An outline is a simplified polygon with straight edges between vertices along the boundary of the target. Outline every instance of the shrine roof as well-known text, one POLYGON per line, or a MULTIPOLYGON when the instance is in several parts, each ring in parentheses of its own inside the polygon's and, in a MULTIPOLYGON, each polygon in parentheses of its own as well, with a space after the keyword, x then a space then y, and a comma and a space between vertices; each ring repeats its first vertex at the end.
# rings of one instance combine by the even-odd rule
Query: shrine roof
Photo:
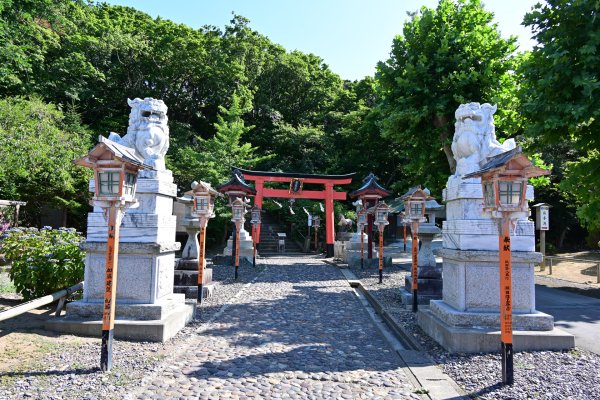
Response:
POLYGON ((256 195, 256 190, 247 184, 240 173, 235 168, 232 172, 232 176, 230 180, 226 183, 217 187, 217 190, 222 193, 230 191, 240 191, 246 194, 251 195, 256 195))
POLYGON ((377 183, 377 177, 371 172, 363 181, 363 186, 360 188, 350 193, 349 196, 353 198, 371 194, 372 195, 377 195, 381 197, 385 197, 389 196, 392 192, 387 190, 377 183))

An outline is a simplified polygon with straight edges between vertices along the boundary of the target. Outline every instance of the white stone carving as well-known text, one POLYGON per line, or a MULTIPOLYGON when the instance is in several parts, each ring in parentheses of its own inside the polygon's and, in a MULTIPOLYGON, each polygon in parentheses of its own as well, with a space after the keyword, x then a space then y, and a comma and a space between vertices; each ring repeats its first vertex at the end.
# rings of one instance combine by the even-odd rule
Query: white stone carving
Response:
POLYGON ((512 149, 516 147, 514 139, 508 139, 502 144, 496 139, 493 115, 497 109, 496 105, 493 106, 488 103, 481 104, 476 102, 465 104, 461 104, 455 112, 455 132, 451 148, 455 159, 457 161, 456 176, 461 176, 479 170, 488 158, 512 149))
MULTIPOLYGON (((128 104, 132 109, 129 118, 129 124, 126 135, 121 138, 118 134, 111 132, 108 139, 135 149, 144 159, 144 163, 153 167, 158 171, 164 171, 166 170, 164 157, 169 147, 169 133, 167 111, 167 107, 163 101, 151 98, 146 98, 142 99, 136 98, 133 100, 128 99, 128 104)), ((149 172, 152 176, 152 171, 142 171, 141 176, 149 172)))

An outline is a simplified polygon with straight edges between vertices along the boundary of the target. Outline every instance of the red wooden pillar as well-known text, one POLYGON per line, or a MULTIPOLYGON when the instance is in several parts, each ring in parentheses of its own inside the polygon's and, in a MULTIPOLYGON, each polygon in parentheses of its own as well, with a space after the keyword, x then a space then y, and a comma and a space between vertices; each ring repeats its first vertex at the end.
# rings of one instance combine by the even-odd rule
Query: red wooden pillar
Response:
MULTIPOLYGON (((256 193, 254 201, 254 205, 262 210, 263 191, 264 187, 264 181, 261 179, 255 179, 255 187, 256 193)), ((260 242, 260 236, 261 224, 257 224, 255 232, 255 246, 258 246, 260 242)))
POLYGON ((335 223, 334 218, 333 193, 333 183, 328 183, 325 184, 326 189, 325 198, 326 235, 326 247, 327 257, 334 257, 334 250, 335 232, 334 227, 335 223))

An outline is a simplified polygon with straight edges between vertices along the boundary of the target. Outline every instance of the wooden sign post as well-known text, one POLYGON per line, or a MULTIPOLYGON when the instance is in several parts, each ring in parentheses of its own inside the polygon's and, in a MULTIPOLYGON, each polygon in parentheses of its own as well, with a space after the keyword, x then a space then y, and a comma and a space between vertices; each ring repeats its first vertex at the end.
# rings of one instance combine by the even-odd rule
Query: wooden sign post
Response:
POLYGON ((406 252, 407 234, 406 227, 406 223, 403 223, 403 236, 404 252, 406 252))
POLYGON ((501 336, 502 366, 502 380, 504 384, 513 384, 514 380, 513 375, 513 356, 512 313, 512 277, 510 229, 511 223, 510 218, 505 214, 499 223, 500 225, 499 246, 500 252, 499 257, 500 261, 499 265, 500 269, 500 314, 501 336))
POLYGON ((379 284, 381 284, 383 279, 383 274, 384 246, 383 247, 384 242, 383 227, 381 224, 379 227, 379 263, 378 267, 379 275, 379 284))
POLYGON ((236 238, 235 245, 235 268, 234 279, 236 280, 238 279, 239 259, 239 251, 240 231, 240 222, 236 222, 235 224, 236 230, 236 235, 235 233, 236 238))
POLYGON ((412 311, 417 313, 418 309, 418 232, 419 222, 413 221, 411 224, 412 248, 412 296, 412 311))
POLYGON ((112 367, 112 349, 114 334, 114 328, 116 297, 117 283, 118 257, 119 229, 122 212, 120 208, 114 205, 107 209, 109 214, 108 227, 108 236, 106 252, 105 281, 105 291, 103 307, 102 330, 101 357, 101 371, 110 371, 112 367))
POLYGON ((198 239, 199 241, 198 274, 197 287, 198 288, 197 297, 197 303, 200 304, 202 303, 203 295, 203 288, 204 274, 206 262, 205 257, 205 250, 206 232, 207 220, 202 218, 200 220, 200 231, 198 239))

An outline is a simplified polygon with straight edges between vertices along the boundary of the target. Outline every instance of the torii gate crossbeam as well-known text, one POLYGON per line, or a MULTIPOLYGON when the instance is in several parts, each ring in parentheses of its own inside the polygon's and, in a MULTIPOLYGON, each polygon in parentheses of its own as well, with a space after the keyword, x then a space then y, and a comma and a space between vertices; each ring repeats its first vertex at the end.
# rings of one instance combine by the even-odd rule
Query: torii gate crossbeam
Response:
MULTIPOLYGON (((346 200, 347 193, 334 191, 334 185, 350 184, 355 174, 337 175, 321 175, 294 173, 254 171, 239 169, 246 181, 254 181, 256 191, 255 200, 255 205, 262 208, 262 202, 263 198, 299 198, 306 199, 325 200, 326 248, 327 256, 332 257, 334 253, 334 242, 335 238, 334 223, 334 213, 333 200, 346 200), (281 182, 291 184, 293 179, 301 179, 304 184, 321 184, 325 187, 323 191, 311 190, 304 190, 297 192, 293 192, 289 190, 268 188, 264 187, 265 182, 281 182)), ((260 243, 260 227, 256 233, 256 242, 260 243)))

